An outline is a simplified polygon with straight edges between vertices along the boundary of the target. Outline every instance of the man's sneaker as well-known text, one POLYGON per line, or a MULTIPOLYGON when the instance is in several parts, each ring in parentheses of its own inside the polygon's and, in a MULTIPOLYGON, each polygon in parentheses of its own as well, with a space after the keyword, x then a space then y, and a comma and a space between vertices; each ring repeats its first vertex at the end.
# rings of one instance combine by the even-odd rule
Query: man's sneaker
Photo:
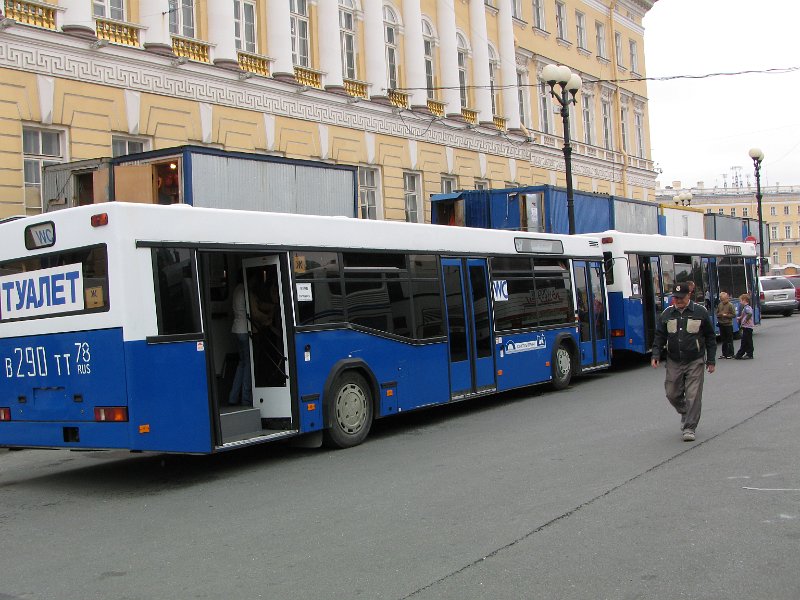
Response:
POLYGON ((695 433, 693 430, 689 429, 684 429, 682 437, 683 441, 688 442, 695 441, 695 433))

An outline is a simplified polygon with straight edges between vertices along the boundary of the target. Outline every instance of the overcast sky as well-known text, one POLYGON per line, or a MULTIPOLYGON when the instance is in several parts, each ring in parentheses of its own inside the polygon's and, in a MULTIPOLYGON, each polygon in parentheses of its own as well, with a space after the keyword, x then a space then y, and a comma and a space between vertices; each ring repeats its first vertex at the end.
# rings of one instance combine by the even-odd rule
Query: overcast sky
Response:
MULTIPOLYGON (((781 74, 756 74, 648 82, 652 158, 663 172, 658 178, 663 189, 677 179, 687 188, 703 181, 706 187, 724 186, 724 173, 730 187, 735 174, 731 167, 739 167, 743 184, 755 185, 752 160, 748 156, 749 148, 759 147, 765 154, 762 170, 762 185, 800 185, 800 75, 799 71, 781 74)), ((644 19, 647 77, 657 77, 800 67, 800 0, 658 0, 644 19)))

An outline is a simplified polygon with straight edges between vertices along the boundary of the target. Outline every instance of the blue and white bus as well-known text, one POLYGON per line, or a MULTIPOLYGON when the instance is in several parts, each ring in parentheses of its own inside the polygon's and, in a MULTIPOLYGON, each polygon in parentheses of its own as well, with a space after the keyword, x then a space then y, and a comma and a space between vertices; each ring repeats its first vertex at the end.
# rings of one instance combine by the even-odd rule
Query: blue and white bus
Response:
POLYGON ((374 418, 545 382, 562 389, 574 375, 606 367, 610 358, 602 254, 598 239, 336 218, 115 202, 64 210, 0 224, 0 446, 207 453, 305 434, 308 446, 326 440, 331 446, 348 447, 364 441, 374 418), (232 329, 232 295, 238 280, 244 283, 249 313, 263 301, 274 302, 270 329, 249 325, 253 407, 226 405, 238 354, 232 329))
POLYGON ((615 231, 608 231, 594 235, 600 237, 604 254, 606 279, 609 301, 609 327, 613 349, 645 354, 651 350, 656 320, 661 311, 671 303, 671 291, 676 283, 692 281, 696 284, 693 301, 705 305, 713 317, 720 291, 727 292, 738 309, 740 295, 748 292, 753 299, 753 291, 757 289, 757 257, 754 245, 749 243, 626 233, 615 231))

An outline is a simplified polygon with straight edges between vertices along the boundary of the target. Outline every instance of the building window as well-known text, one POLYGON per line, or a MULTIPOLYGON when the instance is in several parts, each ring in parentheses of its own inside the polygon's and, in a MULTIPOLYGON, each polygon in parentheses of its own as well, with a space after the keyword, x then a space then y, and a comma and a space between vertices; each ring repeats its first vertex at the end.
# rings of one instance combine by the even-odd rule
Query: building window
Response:
POLYGON ((356 53, 354 0, 339 0, 339 15, 343 74, 344 78, 353 80, 357 78, 356 61, 356 53))
POLYGON ((499 66, 499 61, 497 60, 497 56, 491 45, 488 47, 489 67, 489 79, 492 110, 492 115, 498 115, 498 108, 500 104, 499 90, 497 84, 497 73, 499 66))
POLYGON ((385 5, 384 10, 385 42, 386 46, 387 80, 387 88, 391 90, 398 88, 398 22, 395 12, 389 7, 385 5))
POLYGON ((609 150, 613 149, 612 113, 610 100, 602 100, 601 103, 603 140, 603 145, 605 149, 609 150))
POLYGON ((636 146, 637 156, 641 158, 645 157, 644 127, 643 115, 639 113, 636 113, 634 122, 635 128, 636 146))
POLYGON ((539 87, 540 91, 539 100, 540 124, 539 126, 541 131, 548 134, 553 133, 552 100, 549 87, 545 82, 541 82, 539 87))
POLYGON ((724 215, 724 208, 719 208, 718 210, 718 214, 720 215, 724 215))
POLYGON ((587 49, 586 21, 585 14, 577 10, 575 14, 576 24, 576 40, 578 48, 583 49, 587 49))
POLYGON ((712 209, 711 208, 707 208, 706 210, 706 214, 710 214, 712 213, 712 209))
POLYGON ((121 21, 125 20, 123 0, 93 0, 93 14, 95 17, 108 18, 121 21))
POLYGON ((521 19, 522 15, 521 0, 512 0, 512 15, 514 18, 521 19))
POLYGON ((475 190, 481 190, 485 191, 490 189, 490 186, 489 181, 480 179, 475 179, 473 184, 475 190))
POLYGON ((256 7, 254 2, 245 0, 234 0, 234 9, 235 45, 238 50, 254 53, 256 52, 256 7))
POLYGON ((791 239, 791 227, 790 225, 786 225, 785 228, 785 239, 791 239))
POLYGON ((800 205, 799 207, 798 205, 797 210, 798 215, 800 215, 800 205))
POLYGON ((169 27, 170 33, 186 37, 193 38, 195 34, 194 0, 169 0, 169 27))
POLYGON ((522 71, 517 71, 517 84, 518 106, 520 122, 525 128, 529 123, 527 98, 529 97, 527 93, 528 87, 527 74, 522 71))
POLYGON ((622 148, 623 152, 627 153, 629 148, 628 129, 628 108, 623 106, 621 109, 621 140, 622 148))
POLYGON ((556 6, 557 37, 564 40, 567 40, 567 16, 565 3, 556 1, 556 6))
POLYGON ((777 239, 778 237, 778 226, 776 225, 771 225, 770 228, 770 239, 777 239))
POLYGON ((362 167, 358 167, 359 185, 359 214, 360 218, 373 220, 377 219, 378 181, 378 170, 374 168, 362 167))
POLYGON ((42 170, 44 166, 61 163, 64 159, 62 133, 57 131, 50 131, 23 127, 23 140, 25 199, 26 208, 41 210, 42 204, 40 187, 42 170))
POLYGON ((787 250, 786 255, 786 263, 792 263, 792 252, 791 250, 787 250))
POLYGON ((544 8, 544 0, 533 0, 533 20, 535 28, 543 31, 546 30, 546 26, 544 8))
POLYGON ((468 66, 468 50, 466 42, 464 38, 461 34, 457 34, 457 51, 458 71, 461 108, 469 107, 468 80, 467 70, 468 66))
POLYGON ((584 131, 584 143, 591 145, 594 145, 594 138, 593 134, 594 128, 593 121, 592 100, 592 96, 581 94, 581 103, 583 127, 584 131))
POLYGON ((435 40, 432 25, 424 19, 422 24, 423 32, 424 58, 426 80, 427 98, 431 100, 435 100, 435 89, 436 85, 435 78, 435 40))
POLYGON ((776 216, 777 213, 776 208, 775 206, 771 206, 770 209, 770 216, 776 216))
POLYGON ((748 217, 749 215, 749 211, 748 207, 743 207, 742 212, 742 216, 744 217, 748 217))
POLYGON ((457 188, 457 181, 456 177, 448 176, 442 176, 441 181, 441 193, 445 194, 449 194, 454 192, 457 188))
POLYGON ((783 213, 784 215, 788 215, 790 214, 790 210, 788 205, 783 207, 783 213))
POLYGON ((622 42, 622 38, 621 33, 615 32, 614 38, 615 46, 615 53, 618 67, 624 67, 623 61, 622 42))
POLYGON ((117 157, 144 152, 146 149, 146 141, 123 137, 121 136, 112 136, 112 156, 116 158, 117 157))
POLYGON ((292 44, 292 52, 293 64, 297 66, 306 67, 310 67, 309 50, 310 45, 309 36, 309 22, 307 0, 290 0, 290 21, 292 44))
POLYGON ((736 209, 735 207, 731 207, 730 212, 731 216, 734 217, 736 216, 736 209))
POLYGON ((597 55, 601 58, 607 58, 606 49, 605 31, 605 27, 603 23, 596 21, 595 25, 596 35, 597 55))
POLYGON ((633 40, 629 40, 630 67, 631 72, 635 73, 639 73, 638 52, 637 42, 633 40))
POLYGON ((772 257, 773 264, 779 264, 779 255, 777 251, 774 251, 772 257))
POLYGON ((420 201, 421 197, 419 181, 421 176, 415 173, 404 173, 404 189, 405 211, 405 220, 408 222, 420 222, 420 201))

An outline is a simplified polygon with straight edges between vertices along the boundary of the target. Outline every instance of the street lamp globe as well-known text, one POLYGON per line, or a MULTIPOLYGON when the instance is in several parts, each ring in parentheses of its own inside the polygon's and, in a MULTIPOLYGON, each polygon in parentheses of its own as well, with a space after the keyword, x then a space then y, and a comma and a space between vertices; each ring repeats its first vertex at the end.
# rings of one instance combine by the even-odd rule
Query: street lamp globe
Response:
POLYGON ((764 154, 762 150, 754 147, 749 150, 749 156, 755 161, 762 162, 764 158, 764 154))
POLYGON ((558 80, 559 73, 558 66, 554 64, 547 64, 543 69, 541 75, 541 79, 551 85, 554 85, 558 80))
POLYGON ((582 80, 580 76, 574 73, 572 73, 566 85, 566 89, 574 95, 581 89, 582 85, 582 80))

